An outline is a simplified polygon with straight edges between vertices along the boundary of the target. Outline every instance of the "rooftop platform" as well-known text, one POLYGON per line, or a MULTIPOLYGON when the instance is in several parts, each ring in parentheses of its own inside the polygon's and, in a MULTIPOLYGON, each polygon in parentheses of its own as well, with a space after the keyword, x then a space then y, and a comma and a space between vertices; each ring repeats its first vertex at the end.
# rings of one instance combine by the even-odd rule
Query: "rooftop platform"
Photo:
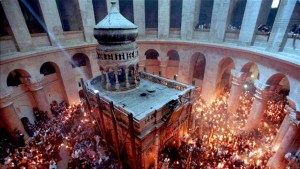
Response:
POLYGON ((140 120, 150 113, 156 110, 161 108, 165 105, 172 100, 178 99, 180 95, 186 94, 189 90, 194 88, 193 86, 184 84, 176 81, 150 74, 151 73, 141 72, 140 86, 135 89, 129 91, 121 92, 113 92, 103 89, 100 81, 92 85, 91 82, 93 79, 87 81, 89 90, 92 91, 98 90, 100 97, 103 97, 108 100, 113 101, 114 105, 119 108, 124 110, 129 113, 132 113, 136 120, 140 120))

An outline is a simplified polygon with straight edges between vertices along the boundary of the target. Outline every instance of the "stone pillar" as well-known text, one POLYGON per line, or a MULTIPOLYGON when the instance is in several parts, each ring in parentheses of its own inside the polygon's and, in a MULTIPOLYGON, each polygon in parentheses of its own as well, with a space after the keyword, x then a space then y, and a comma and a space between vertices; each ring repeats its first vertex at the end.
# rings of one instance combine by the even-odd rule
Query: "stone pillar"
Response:
POLYGON ((251 0, 247 1, 244 14, 240 32, 239 37, 239 45, 244 46, 248 46, 253 45, 255 38, 258 26, 261 24, 265 24, 266 22, 264 19, 263 23, 261 18, 265 18, 267 19, 269 12, 271 6, 272 0, 251 0))
POLYGON ((278 149, 274 155, 269 159, 268 166, 272 168, 273 169, 282 169, 286 168, 286 165, 284 157, 287 152, 288 154, 289 149, 290 149, 296 138, 300 133, 299 127, 300 129, 300 121, 299 114, 300 112, 292 111, 289 115, 291 122, 291 124, 288 129, 285 135, 284 136, 282 141, 278 149), (298 113, 298 118, 297 116, 298 113))
POLYGON ((82 1, 83 0, 78 0, 78 4, 79 6, 80 12, 83 28, 85 39, 86 42, 91 43, 96 42, 96 40, 93 35, 93 29, 95 26, 95 18, 93 6, 92 0, 88 0, 82 1))
POLYGON ((275 139, 273 141, 272 146, 272 150, 275 151, 279 148, 280 143, 281 143, 283 138, 290 126, 291 125, 290 120, 289 114, 290 112, 291 106, 290 108, 287 104, 285 107, 285 112, 287 113, 285 117, 280 126, 278 133, 276 135, 275 139))
POLYGON ((19 50, 19 51, 24 52, 31 50, 33 47, 32 39, 26 23, 22 12, 18 2, 18 0, 2 0, 1 3, 3 7, 4 12, 11 28, 16 43, 19 50))
POLYGON ((158 58, 160 63, 160 68, 161 76, 163 77, 167 77, 167 71, 168 61, 168 57, 160 57, 158 58))
POLYGON ((257 79, 254 84, 256 88, 255 97, 250 113, 248 117, 246 125, 244 128, 244 130, 248 131, 259 127, 261 123, 262 117, 263 119, 263 114, 266 108, 268 99, 270 98, 272 92, 269 90, 270 86, 265 84, 263 84, 259 81, 257 79))
POLYGON ((194 24, 195 20, 198 20, 199 15, 199 11, 197 17, 195 14, 197 8, 198 12, 200 7, 200 0, 183 0, 182 8, 182 12, 181 29, 181 38, 184 39, 191 40, 193 35, 195 25, 194 24), (199 8, 196 7, 198 7, 199 5, 199 8))
POLYGON ((47 31, 49 38, 50 36, 50 41, 52 46, 56 46, 60 45, 60 42, 64 42, 63 27, 62 29, 61 19, 58 10, 57 6, 56 1, 50 0, 39 0, 40 7, 43 14, 43 17, 47 31))
POLYGON ((195 0, 195 4, 194 17, 193 25, 193 29, 196 27, 199 22, 199 17, 200 13, 201 3, 202 0, 195 0))
POLYGON ((107 10, 108 14, 110 10, 112 5, 111 6, 111 2, 116 2, 116 4, 115 4, 118 10, 119 10, 119 0, 106 0, 107 10))
POLYGON ((296 5, 297 0, 280 1, 278 11, 273 25, 269 40, 268 42, 267 51, 278 52, 278 51, 282 51, 284 47, 287 40, 287 34, 289 30, 288 28, 294 9, 296 5))
POLYGON ((12 88, 8 88, 0 91, 0 122, 1 126, 7 129, 7 130, 15 140, 17 140, 14 130, 17 129, 24 135, 24 140, 27 140, 29 137, 26 131, 25 130, 23 125, 17 114, 13 105, 13 103, 10 98, 11 94, 12 94, 13 90, 12 88))
POLYGON ((223 42, 225 38, 225 34, 230 16, 229 17, 230 9, 230 8, 232 4, 232 0, 214 0, 212 15, 210 31, 209 36, 209 41, 214 42, 223 42))
POLYGON ((39 110, 43 111, 47 111, 47 113, 48 117, 52 117, 51 111, 50 110, 50 106, 46 95, 43 89, 42 82, 44 76, 42 75, 38 77, 32 77, 30 78, 30 82, 26 83, 27 86, 32 93, 36 103, 39 110))
POLYGON ((228 106, 228 113, 230 114, 234 114, 236 111, 239 105, 240 98, 242 91, 243 87, 243 83, 244 83, 246 79, 251 73, 247 72, 247 73, 236 71, 238 70, 231 70, 232 79, 232 83, 230 91, 229 101, 228 106))
POLYGON ((162 77, 166 77, 167 73, 166 75, 167 66, 165 65, 160 65, 160 69, 161 75, 162 77))
MULTIPOLYGON (((125 70, 125 78, 126 88, 129 88, 130 86, 128 76, 129 71, 127 67, 125 70)), ((135 80, 136 78, 134 73, 133 71, 132 77, 133 76, 135 80)))
POLYGON ((161 39, 168 38, 169 34, 170 22, 170 0, 159 0, 158 3, 158 38, 161 39))
POLYGON ((154 164, 154 168, 157 169, 158 169, 158 162, 159 158, 158 160, 159 154, 159 150, 160 138, 159 134, 156 134, 155 137, 155 146, 154 155, 155 153, 154 157, 155 155, 154 160, 155 160, 154 164))
POLYGON ((106 80, 106 87, 108 90, 111 86, 111 84, 109 80, 108 73, 109 72, 105 72, 106 80))
POLYGON ((114 73, 116 81, 115 87, 117 90, 120 89, 120 86, 118 78, 118 70, 115 70, 114 73))
POLYGON ((145 24, 145 1, 143 0, 133 0, 133 5, 134 17, 134 21, 135 25, 137 25, 138 26, 139 38, 143 37, 144 36, 145 36, 146 29, 145 24))
MULTIPOLYGON (((202 87, 201 93, 202 97, 209 106, 215 99, 216 97, 216 95, 217 81, 218 77, 218 73, 216 70, 216 64, 214 61, 207 59, 206 61, 205 72, 202 87)), ((183 67, 182 67, 183 69, 185 68, 183 67)))

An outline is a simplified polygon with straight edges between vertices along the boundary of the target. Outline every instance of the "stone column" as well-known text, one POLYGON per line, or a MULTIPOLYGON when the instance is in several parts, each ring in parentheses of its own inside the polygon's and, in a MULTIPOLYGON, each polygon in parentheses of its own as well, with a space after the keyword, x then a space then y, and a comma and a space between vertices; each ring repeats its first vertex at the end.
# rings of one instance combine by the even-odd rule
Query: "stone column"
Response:
POLYGON ((140 38, 142 37, 145 36, 146 29, 145 26, 145 1, 143 0, 133 0, 133 5, 134 17, 134 21, 135 25, 139 26, 138 27, 139 37, 140 38))
POLYGON ((228 113, 230 114, 234 114, 236 111, 239 105, 240 98, 242 91, 243 87, 243 83, 244 83, 246 79, 251 73, 247 72, 247 73, 236 71, 238 70, 231 70, 232 79, 232 83, 230 91, 229 101, 228 106, 228 113))
POLYGON ((111 84, 109 80, 108 73, 109 72, 105 72, 106 80, 106 87, 108 90, 111 86, 111 84))
POLYGON ((26 84, 29 89, 32 93, 36 103, 39 110, 43 111, 47 111, 47 113, 48 117, 52 117, 51 111, 50 110, 50 106, 46 95, 43 89, 42 82, 42 81, 44 78, 44 76, 42 74, 41 76, 35 77, 31 77, 29 82, 27 83, 26 84))
POLYGON ((4 12, 11 28, 16 43, 19 50, 19 51, 24 52, 31 50, 33 47, 32 39, 26 23, 22 12, 18 2, 18 0, 2 0, 1 3, 3 7, 4 12))
POLYGON ((199 17, 200 13, 201 3, 202 0, 196 0, 195 3, 194 17, 193 28, 194 29, 197 25, 199 22, 199 17))
MULTIPOLYGON (((125 70, 125 78, 126 88, 129 88, 130 86, 128 76, 129 71, 127 67, 125 70)), ((135 74, 133 72, 132 76, 134 77, 135 80, 135 74)))
MULTIPOLYGON (((199 16, 200 0, 183 0, 182 8, 182 12, 181 29, 181 38, 189 40, 192 39, 193 34, 195 25, 194 24, 195 20, 199 20, 198 19, 199 16), (195 15, 196 11, 197 8, 198 12, 198 16, 195 15), (198 7, 199 5, 199 8, 196 7, 198 7)), ((197 22, 199 21, 195 21, 197 22)))
POLYGON ((158 160, 159 153, 159 150, 160 138, 159 134, 156 134, 155 137, 155 148, 154 153, 155 153, 154 157, 155 155, 154 160, 155 160, 154 164, 154 168, 157 169, 158 169, 158 162, 159 158, 158 160))
POLYGON ((117 90, 120 89, 120 86, 118 78, 118 71, 117 68, 114 72, 116 81, 115 87, 117 90))
POLYGON ((1 89, 0 96, 0 122, 1 126, 7 129, 7 130, 14 139, 17 140, 14 130, 17 129, 24 135, 24 140, 27 140, 29 137, 26 131, 25 130, 23 125, 17 114, 13 105, 13 103, 10 98, 11 94, 12 94, 13 90, 12 88, 6 88, 5 90, 1 89))
POLYGON ((270 9, 272 1, 273 0, 250 0, 248 1, 247 1, 244 14, 240 32, 239 37, 239 45, 244 46, 248 46, 253 45, 255 38, 258 26, 261 24, 265 24, 266 23, 265 19, 267 19, 270 9), (264 19, 261 18, 266 18, 264 19))
POLYGON ((50 0, 39 0, 40 7, 43 14, 43 17, 47 31, 52 46, 56 46, 60 45, 61 42, 64 42, 63 27, 62 29, 61 19, 58 10, 57 6, 56 1, 50 0))
POLYGON ((159 0, 158 3, 158 38, 162 39, 167 38, 168 38, 169 34, 170 22, 170 0, 159 0))
POLYGON ((162 77, 166 77, 167 73, 166 75, 167 66, 165 65, 160 65, 160 69, 161 75, 162 77))
POLYGON ((244 128, 244 130, 248 131, 259 127, 261 123, 262 118, 267 105, 267 102, 270 97, 272 92, 269 90, 270 86, 265 84, 262 84, 260 81, 256 80, 254 84, 256 88, 255 97, 250 113, 248 117, 246 125, 244 128))
POLYGON ((280 143, 281 143, 284 136, 289 128, 291 124, 290 121, 290 117, 289 115, 291 111, 289 110, 292 109, 289 105, 286 105, 285 108, 285 112, 287 113, 285 117, 280 126, 278 133, 277 133, 275 138, 272 144, 272 150, 275 151, 279 148, 280 143))
POLYGON ((95 18, 93 6, 92 0, 88 0, 82 1, 83 0, 78 0, 78 4, 79 6, 80 12, 83 28, 85 39, 85 41, 91 43, 96 42, 96 40, 93 35, 93 29, 95 26, 95 18))
POLYGON ((300 118, 299 114, 300 112, 293 111, 288 115, 290 116, 291 124, 288 129, 278 149, 274 155, 269 159, 268 166, 272 168, 273 169, 284 169, 286 166, 284 157, 287 152, 288 154, 288 152, 296 138, 300 133, 300 129, 299 131, 300 125, 300 118), (298 118, 297 116, 298 113, 298 118))
POLYGON ((158 58, 160 62, 160 68, 161 76, 163 77, 167 77, 167 71, 168 61, 168 57, 160 57, 158 58))
POLYGON ((287 40, 287 34, 289 30, 288 28, 294 9, 296 5, 297 0, 280 1, 278 11, 274 22, 270 36, 268 43, 267 50, 270 51, 275 52, 282 51, 284 47, 287 40))
POLYGON ((223 42, 225 38, 225 34, 230 16, 229 17, 230 9, 230 8, 232 4, 232 0, 214 0, 212 15, 210 31, 209 36, 209 41, 214 42, 223 42))

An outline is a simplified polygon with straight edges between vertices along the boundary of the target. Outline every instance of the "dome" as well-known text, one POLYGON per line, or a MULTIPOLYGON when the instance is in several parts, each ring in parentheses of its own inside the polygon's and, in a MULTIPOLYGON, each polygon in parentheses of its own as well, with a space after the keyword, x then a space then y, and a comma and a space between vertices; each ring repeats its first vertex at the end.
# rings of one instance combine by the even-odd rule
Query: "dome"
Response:
POLYGON ((136 38, 138 34, 137 26, 128 20, 123 16, 120 13, 117 8, 115 4, 117 2, 111 2, 112 6, 110 11, 106 17, 97 24, 94 28, 94 36, 98 41, 100 43, 111 43, 131 41, 135 41, 136 38))

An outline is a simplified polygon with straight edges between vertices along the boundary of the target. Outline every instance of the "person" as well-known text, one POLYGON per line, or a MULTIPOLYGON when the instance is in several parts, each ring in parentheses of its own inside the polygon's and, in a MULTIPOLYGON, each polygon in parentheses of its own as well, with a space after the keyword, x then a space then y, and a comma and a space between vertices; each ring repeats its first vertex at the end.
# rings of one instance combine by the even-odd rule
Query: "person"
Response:
POLYGON ((14 130, 17 140, 18 144, 21 148, 22 147, 25 146, 24 135, 17 129, 14 130))
POLYGON ((56 163, 53 158, 50 160, 49 167, 49 169, 57 169, 57 167, 56 163))

